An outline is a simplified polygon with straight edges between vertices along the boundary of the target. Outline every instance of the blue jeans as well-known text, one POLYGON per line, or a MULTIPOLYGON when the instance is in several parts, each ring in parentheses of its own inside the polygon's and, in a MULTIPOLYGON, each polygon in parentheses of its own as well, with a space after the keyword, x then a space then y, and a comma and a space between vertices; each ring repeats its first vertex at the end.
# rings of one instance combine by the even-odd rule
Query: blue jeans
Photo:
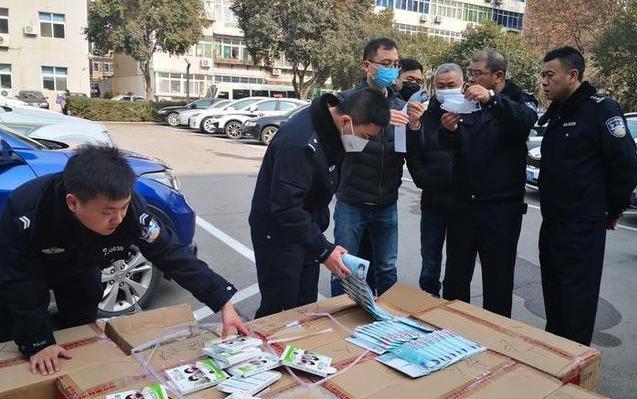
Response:
MULTIPOLYGON (((355 256, 358 252, 362 235, 366 229, 371 240, 373 257, 372 262, 378 296, 390 288, 397 280, 396 264, 398 248, 398 227, 397 204, 393 204, 381 207, 349 204, 337 200, 334 216, 335 226, 334 231, 335 243, 342 246, 355 256)), ((344 293, 340 280, 332 275, 331 284, 332 297, 344 293)))
POLYGON ((422 209, 421 214, 420 232, 422 265, 419 283, 421 289, 435 296, 440 296, 441 284, 440 280, 442 257, 442 251, 445 238, 447 223, 447 216, 442 212, 429 209, 422 209))

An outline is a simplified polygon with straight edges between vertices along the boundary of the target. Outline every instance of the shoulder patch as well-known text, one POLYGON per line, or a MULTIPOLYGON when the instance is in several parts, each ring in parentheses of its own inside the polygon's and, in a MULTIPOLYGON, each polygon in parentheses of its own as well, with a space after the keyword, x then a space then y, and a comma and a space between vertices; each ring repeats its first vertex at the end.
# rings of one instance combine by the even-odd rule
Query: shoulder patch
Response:
POLYGON ((317 150, 314 145, 313 145, 309 143, 306 145, 314 151, 312 152, 316 152, 317 150))
POLYGON ((29 229, 31 222, 29 218, 25 216, 21 216, 18 220, 21 224, 24 231, 25 230, 29 229))
POLYGON ((531 109, 535 112, 537 113, 537 107, 535 103, 530 101, 529 102, 525 102, 525 105, 531 109))
POLYGON ((627 130, 624 124, 624 119, 620 116, 614 116, 607 120, 605 124, 609 132, 614 136, 618 138, 623 138, 626 134, 627 130))
POLYGON ((593 101, 599 104, 600 103, 606 99, 606 97, 597 95, 594 95, 590 97, 593 101))
POLYGON ((141 238, 148 243, 152 243, 157 240, 160 234, 161 230, 159 225, 152 216, 146 213, 140 215, 139 219, 142 235, 141 233, 141 238))

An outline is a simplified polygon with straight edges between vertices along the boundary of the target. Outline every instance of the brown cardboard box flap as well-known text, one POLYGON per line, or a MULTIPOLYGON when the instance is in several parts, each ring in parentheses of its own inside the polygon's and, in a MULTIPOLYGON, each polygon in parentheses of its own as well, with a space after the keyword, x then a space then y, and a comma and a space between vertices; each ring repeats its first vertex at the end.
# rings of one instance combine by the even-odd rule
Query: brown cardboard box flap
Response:
POLYGON ((177 305, 114 318, 106 323, 105 332, 108 338, 117 344, 125 353, 130 354, 132 348, 165 335, 167 329, 175 326, 192 324, 195 320, 190 304, 180 304, 177 305))
POLYGON ((568 384, 561 387, 557 390, 551 394, 546 397, 546 399, 609 399, 606 397, 598 394, 581 388, 572 384, 568 384))
POLYGON ((433 296, 417 288, 410 287, 400 283, 396 283, 378 298, 377 302, 385 307, 392 313, 396 314, 409 315, 409 316, 421 313, 429 309, 444 305, 447 301, 433 296))

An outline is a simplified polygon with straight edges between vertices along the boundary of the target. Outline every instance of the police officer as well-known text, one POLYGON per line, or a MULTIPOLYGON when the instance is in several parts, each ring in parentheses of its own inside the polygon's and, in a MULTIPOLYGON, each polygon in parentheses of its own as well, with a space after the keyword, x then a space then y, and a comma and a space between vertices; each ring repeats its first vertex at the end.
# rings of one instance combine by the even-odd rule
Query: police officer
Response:
POLYGON ((70 158, 63 172, 39 177, 15 189, 8 198, 0 220, 0 332, 0 342, 13 338, 23 354, 30 357, 30 366, 33 373, 51 374, 59 370, 59 357, 68 358, 66 350, 56 344, 47 310, 49 303, 49 289, 53 290, 59 312, 59 327, 71 327, 95 321, 99 302, 103 294, 100 266, 105 266, 114 252, 126 252, 134 245, 166 275, 191 292, 197 299, 216 311, 221 310, 225 336, 231 326, 244 333, 248 333, 229 300, 236 291, 234 287, 195 256, 189 248, 181 244, 172 229, 150 214, 145 201, 134 190, 136 176, 118 149, 111 147, 87 146, 80 149, 70 158))
POLYGON ((541 74, 543 90, 552 102, 539 124, 548 123, 541 146, 542 159, 539 181, 541 207, 543 219, 540 235, 539 248, 543 292, 547 321, 546 330, 585 345, 590 345, 596 316, 607 229, 616 230, 621 213, 629 206, 630 195, 637 184, 637 157, 635 144, 627 128, 621 107, 612 99, 598 95, 596 89, 587 82, 582 82, 585 66, 584 59, 579 51, 571 47, 561 47, 546 54, 541 74))
POLYGON ((255 317, 261 317, 316 301, 318 290, 319 264, 323 263, 332 273, 340 277, 349 275, 350 271, 343 263, 341 257, 347 250, 328 241, 323 234, 329 224, 329 204, 339 183, 339 166, 345 151, 356 150, 365 145, 370 137, 377 135, 390 119, 389 104, 384 95, 370 89, 356 91, 342 101, 328 93, 313 101, 311 105, 283 125, 266 151, 255 188, 249 220, 257 270, 258 280, 262 298, 255 317))
MULTIPOLYGON (((527 150, 526 143, 530 131, 537 119, 535 99, 525 93, 511 81, 505 79, 507 66, 505 58, 495 50, 480 50, 473 55, 467 72, 469 85, 464 91, 464 96, 467 100, 479 102, 481 109, 476 112, 465 114, 444 113, 441 120, 440 144, 449 149, 458 151, 454 156, 452 190, 458 202, 457 210, 452 212, 448 220, 447 244, 448 256, 443 287, 443 297, 447 299, 458 299, 470 302, 470 287, 477 255, 479 254, 482 268, 484 308, 507 317, 511 316, 512 296, 517 247, 523 214, 527 211, 524 202, 526 176, 525 171, 527 150)), ((441 108, 445 109, 446 98, 443 96, 441 108)))

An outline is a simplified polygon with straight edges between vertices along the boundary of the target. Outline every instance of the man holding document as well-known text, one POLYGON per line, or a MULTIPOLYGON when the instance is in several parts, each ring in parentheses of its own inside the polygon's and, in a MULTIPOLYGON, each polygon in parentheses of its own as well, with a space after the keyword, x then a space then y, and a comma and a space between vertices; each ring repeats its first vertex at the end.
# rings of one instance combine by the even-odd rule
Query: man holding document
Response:
POLYGON ((468 86, 463 90, 447 91, 440 100, 442 109, 446 111, 441 117, 440 144, 448 149, 457 151, 453 164, 452 190, 458 202, 458 211, 451 213, 448 223, 447 243, 448 255, 442 295, 446 299, 458 299, 470 303, 470 287, 477 255, 479 254, 482 268, 484 308, 507 317, 511 315, 513 283, 518 239, 520 235, 522 216, 527 211, 524 199, 526 177, 525 172, 527 148, 526 143, 530 131, 537 119, 536 100, 506 78, 507 63, 504 57, 494 50, 483 50, 473 54, 468 71, 468 86))

